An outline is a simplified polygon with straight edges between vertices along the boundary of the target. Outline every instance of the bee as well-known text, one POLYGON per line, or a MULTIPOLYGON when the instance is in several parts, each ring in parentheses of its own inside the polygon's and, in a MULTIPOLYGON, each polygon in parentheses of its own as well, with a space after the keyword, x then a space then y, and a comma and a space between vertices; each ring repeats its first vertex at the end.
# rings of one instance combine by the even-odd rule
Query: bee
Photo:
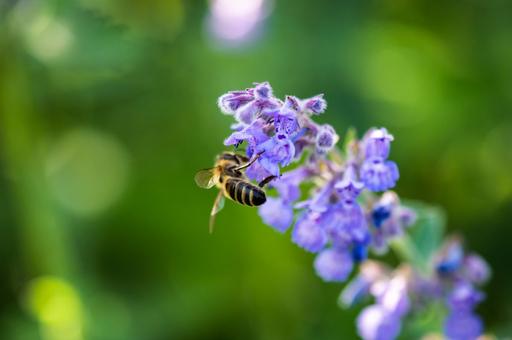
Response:
POLYGON ((266 202, 266 196, 263 187, 276 177, 270 175, 257 185, 251 183, 242 170, 246 169, 256 161, 261 154, 258 154, 251 159, 239 154, 231 152, 224 152, 217 157, 214 167, 197 171, 195 178, 195 182, 199 187, 209 189, 215 186, 220 189, 213 206, 210 215, 209 230, 212 234, 215 216, 224 206, 225 197, 226 197, 240 204, 248 206, 260 206, 266 202))

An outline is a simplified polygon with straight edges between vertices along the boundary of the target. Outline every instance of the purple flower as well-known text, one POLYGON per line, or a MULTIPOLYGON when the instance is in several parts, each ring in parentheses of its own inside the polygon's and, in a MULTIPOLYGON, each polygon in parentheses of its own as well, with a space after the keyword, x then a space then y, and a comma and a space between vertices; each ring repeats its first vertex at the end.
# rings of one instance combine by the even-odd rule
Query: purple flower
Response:
POLYGON ((371 241, 372 239, 371 245, 374 252, 378 255, 382 255, 388 252, 388 240, 384 233, 382 229, 378 229, 373 231, 371 241))
POLYGON ((301 108, 305 113, 312 114, 318 114, 322 113, 326 110, 327 106, 326 102, 323 98, 323 94, 321 94, 311 98, 302 100, 301 103, 301 108))
POLYGON ((353 247, 351 252, 354 262, 359 263, 367 259, 368 255, 368 248, 367 244, 361 243, 356 243, 353 247))
POLYGON ((268 225, 273 227, 278 231, 283 233, 289 228, 293 221, 293 208, 291 204, 286 204, 283 200, 279 198, 267 197, 267 202, 259 207, 259 213, 264 222, 268 225))
POLYGON ((255 98, 260 100, 269 99, 272 97, 272 89, 269 83, 267 82, 264 82, 260 83, 255 83, 254 94, 255 98))
POLYGON ((239 108, 248 103, 254 100, 254 96, 248 91, 231 91, 226 94, 221 96, 218 100, 218 105, 221 111, 225 114, 233 115, 239 108))
POLYGON ((223 143, 237 147, 246 141, 247 156, 255 162, 244 171, 248 178, 259 181, 266 179, 269 187, 277 191, 277 197, 268 197, 266 204, 259 207, 259 214, 264 222, 280 232, 284 232, 295 222, 291 237, 294 243, 310 252, 318 253, 314 261, 315 272, 325 281, 345 281, 350 275, 355 265, 360 266, 359 274, 349 283, 340 296, 341 305, 350 306, 371 294, 375 299, 375 304, 364 309, 357 319, 358 333, 365 340, 392 340, 399 335, 402 319, 413 309, 420 310, 433 300, 444 301, 450 313, 445 321, 445 335, 451 339, 474 339, 482 333, 482 321, 473 311, 484 295, 474 287, 490 278, 490 269, 482 258, 474 254, 466 255, 459 240, 453 237, 432 260, 433 270, 419 272, 407 262, 394 271, 367 258, 369 246, 376 253, 381 254, 388 249, 388 244, 392 238, 400 237, 417 220, 415 211, 401 204, 397 194, 387 190, 395 186, 400 174, 396 163, 388 159, 394 137, 384 128, 371 128, 360 141, 353 132, 349 133, 345 150, 335 150, 339 138, 333 126, 317 124, 312 118, 326 110, 326 102, 321 95, 302 100, 288 95, 283 101, 275 98, 268 82, 261 82, 248 89, 230 92, 218 99, 222 112, 233 116, 236 121, 232 126, 232 133, 223 143), (296 201, 302 198, 301 186, 307 181, 308 194, 301 203, 296 201), (287 171, 286 167, 296 161, 303 161, 296 169, 287 171), (382 195, 373 193, 385 191, 382 195))
POLYGON ((388 133, 384 127, 379 129, 373 129, 368 132, 366 137, 363 142, 364 146, 365 156, 367 158, 376 158, 387 159, 389 155, 390 149, 390 143, 394 139, 392 135, 388 133))
POLYGON ((344 289, 341 294, 339 300, 344 307, 351 307, 369 294, 371 286, 377 281, 382 279, 386 272, 383 266, 377 262, 369 260, 364 262, 360 266, 360 272, 344 289))
POLYGON ((318 222, 319 217, 314 213, 310 213, 303 217, 298 220, 293 231, 292 236, 292 241, 299 246, 308 251, 314 253, 318 252, 324 248, 327 243, 328 239, 326 234, 318 222))
POLYGON ((351 307, 358 303, 365 297, 369 294, 370 282, 360 275, 359 275, 350 282, 350 283, 346 285, 341 294, 339 300, 340 304, 345 307, 351 307))
POLYGON ((486 282, 490 276, 490 269, 488 265, 485 260, 476 254, 471 254, 466 256, 464 260, 464 267, 465 275, 467 279, 474 283, 479 284, 486 282))
POLYGON ((275 115, 274 121, 276 133, 280 138, 292 136, 293 134, 299 130, 299 126, 297 120, 294 115, 288 115, 277 113, 275 115))
POLYGON ((278 100, 272 97, 272 90, 270 86, 267 82, 263 83, 257 84, 255 88, 249 89, 242 91, 232 91, 220 97, 218 101, 219 107, 223 113, 236 116, 235 117, 238 121, 245 124, 251 124, 257 116, 267 110, 271 110, 276 109, 279 105, 278 100))
POLYGON ((372 158, 365 160, 361 168, 360 175, 361 179, 367 188, 372 191, 384 191, 394 187, 399 177, 399 173, 397 165, 392 161, 387 161, 378 157, 376 158, 372 158))
POLYGON ((259 102, 257 101, 251 101, 237 109, 236 113, 235 111, 235 116, 238 121, 244 123, 244 124, 248 124, 252 123, 262 108, 259 104, 259 102))
POLYGON ((261 181, 270 176, 271 176, 271 173, 263 167, 259 161, 255 161, 249 168, 248 167, 245 173, 249 179, 257 181, 261 181))
POLYGON ((272 175, 279 176, 280 172, 279 166, 286 166, 290 163, 293 158, 295 154, 295 148, 293 143, 288 139, 280 139, 275 137, 268 140, 261 144, 256 148, 256 152, 262 154, 258 160, 258 161, 262 166, 266 170, 272 175))
POLYGON ((291 202, 295 201, 300 198, 300 194, 301 194, 299 186, 302 182, 306 180, 310 174, 310 171, 304 167, 300 167, 293 170, 287 172, 280 177, 281 178, 276 179, 271 183, 272 187, 275 187, 279 194, 282 199, 287 202, 291 202))
POLYGON ((335 187, 342 197, 349 199, 355 199, 359 194, 364 187, 364 184, 357 179, 355 167, 353 165, 349 165, 344 172, 342 180, 336 183, 335 187))
POLYGON ((363 243, 367 242, 369 238, 369 234, 365 216, 362 209, 356 201, 352 200, 344 200, 344 201, 336 205, 332 209, 332 219, 329 227, 333 243, 338 245, 342 244, 349 238, 352 242, 363 243))
POLYGON ((326 282, 344 282, 351 272, 353 267, 353 262, 350 254, 343 250, 330 248, 322 251, 315 259, 314 266, 317 274, 326 282))
POLYGON ((483 324, 480 318, 475 314, 471 312, 453 312, 448 315, 445 321, 444 328, 444 332, 448 339, 453 340, 475 340, 482 334, 483 330, 483 324))
POLYGON ((377 301, 381 306, 394 315, 401 316, 405 315, 410 309, 410 301, 408 295, 407 287, 407 283, 405 277, 401 275, 398 275, 394 277, 378 291, 376 292, 377 296, 377 301))
POLYGON ((373 207, 371 214, 373 225, 377 228, 374 232, 374 247, 380 252, 387 250, 387 242, 394 238, 402 236, 404 232, 404 228, 408 227, 414 223, 416 219, 416 214, 410 209, 401 205, 400 204, 398 196, 393 191, 388 191, 383 194, 381 198, 373 207))
POLYGON ((391 207, 387 206, 380 205, 373 208, 371 215, 374 226, 380 228, 384 222, 385 221, 391 216, 391 207))
POLYGON ((373 306, 366 307, 357 318, 357 326, 359 335, 365 340, 393 340, 398 336, 401 326, 401 321, 399 317, 390 313, 383 307, 379 305, 371 305, 373 306))
POLYGON ((468 312, 474 309, 477 304, 482 301, 484 297, 482 293, 474 289, 474 288, 470 283, 461 282, 456 285, 448 297, 448 305, 452 311, 463 312, 468 312))
POLYGON ((471 284, 463 282, 459 282, 454 288, 448 297, 448 304, 450 312, 445 321, 445 334, 451 339, 457 340, 474 339, 481 335, 483 328, 483 324, 481 320, 477 315, 473 313, 473 310, 478 303, 483 300, 483 294, 473 288, 471 284))
POLYGON ((321 154, 324 154, 330 151, 335 145, 339 139, 333 127, 327 124, 326 124, 319 127, 317 132, 316 139, 316 151, 321 154))
POLYGON ((266 141, 270 138, 265 132, 265 125, 264 121, 258 119, 253 122, 249 125, 245 126, 241 129, 232 133, 224 142, 224 145, 239 145, 244 141, 248 141, 248 146, 250 151, 248 152, 251 156, 253 150, 257 145, 262 143, 266 141))
POLYGON ((449 275, 457 271, 461 268, 463 262, 464 256, 464 252, 461 244, 458 239, 453 239, 448 242, 445 246, 441 253, 438 257, 437 262, 436 269, 439 274, 444 276, 449 275))
POLYGON ((308 207, 313 211, 320 212, 324 212, 328 210, 330 205, 333 192, 333 182, 328 182, 321 187, 313 196, 308 203, 308 207))

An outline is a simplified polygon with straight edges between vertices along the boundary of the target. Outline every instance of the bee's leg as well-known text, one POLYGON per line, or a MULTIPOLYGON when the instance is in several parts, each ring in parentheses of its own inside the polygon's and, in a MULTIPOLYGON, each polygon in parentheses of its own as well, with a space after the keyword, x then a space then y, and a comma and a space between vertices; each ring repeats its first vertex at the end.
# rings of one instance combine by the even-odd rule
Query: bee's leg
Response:
POLYGON ((239 171, 247 168, 253 164, 260 156, 263 152, 259 153, 254 157, 247 163, 240 166, 234 169, 234 171, 239 171))
POLYGON ((262 188, 270 182, 276 178, 278 177, 276 176, 272 175, 262 180, 258 185, 258 186, 262 188))

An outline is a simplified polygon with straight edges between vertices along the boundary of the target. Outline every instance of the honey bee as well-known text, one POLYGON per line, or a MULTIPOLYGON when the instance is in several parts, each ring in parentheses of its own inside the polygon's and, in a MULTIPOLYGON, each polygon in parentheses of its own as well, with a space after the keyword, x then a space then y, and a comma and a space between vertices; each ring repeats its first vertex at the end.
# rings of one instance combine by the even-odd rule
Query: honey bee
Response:
POLYGON ((224 196, 243 205, 250 206, 258 206, 266 203, 266 196, 263 187, 276 177, 271 175, 257 185, 252 184, 242 171, 254 163, 261 154, 256 155, 252 160, 242 155, 231 152, 224 152, 217 157, 214 167, 198 171, 195 176, 195 182, 199 187, 209 189, 215 186, 220 189, 213 206, 210 214, 209 231, 212 232, 214 223, 215 215, 224 207, 224 196))

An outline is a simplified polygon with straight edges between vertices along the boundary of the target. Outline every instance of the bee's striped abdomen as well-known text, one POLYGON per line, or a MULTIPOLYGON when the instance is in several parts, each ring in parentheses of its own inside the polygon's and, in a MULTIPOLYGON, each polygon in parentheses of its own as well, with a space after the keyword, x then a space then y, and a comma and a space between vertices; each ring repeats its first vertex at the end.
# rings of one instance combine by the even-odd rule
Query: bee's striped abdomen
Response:
POLYGON ((264 191, 260 188, 248 182, 239 179, 229 178, 225 183, 225 193, 233 200, 241 204, 251 206, 258 206, 266 202, 266 197, 264 191))

